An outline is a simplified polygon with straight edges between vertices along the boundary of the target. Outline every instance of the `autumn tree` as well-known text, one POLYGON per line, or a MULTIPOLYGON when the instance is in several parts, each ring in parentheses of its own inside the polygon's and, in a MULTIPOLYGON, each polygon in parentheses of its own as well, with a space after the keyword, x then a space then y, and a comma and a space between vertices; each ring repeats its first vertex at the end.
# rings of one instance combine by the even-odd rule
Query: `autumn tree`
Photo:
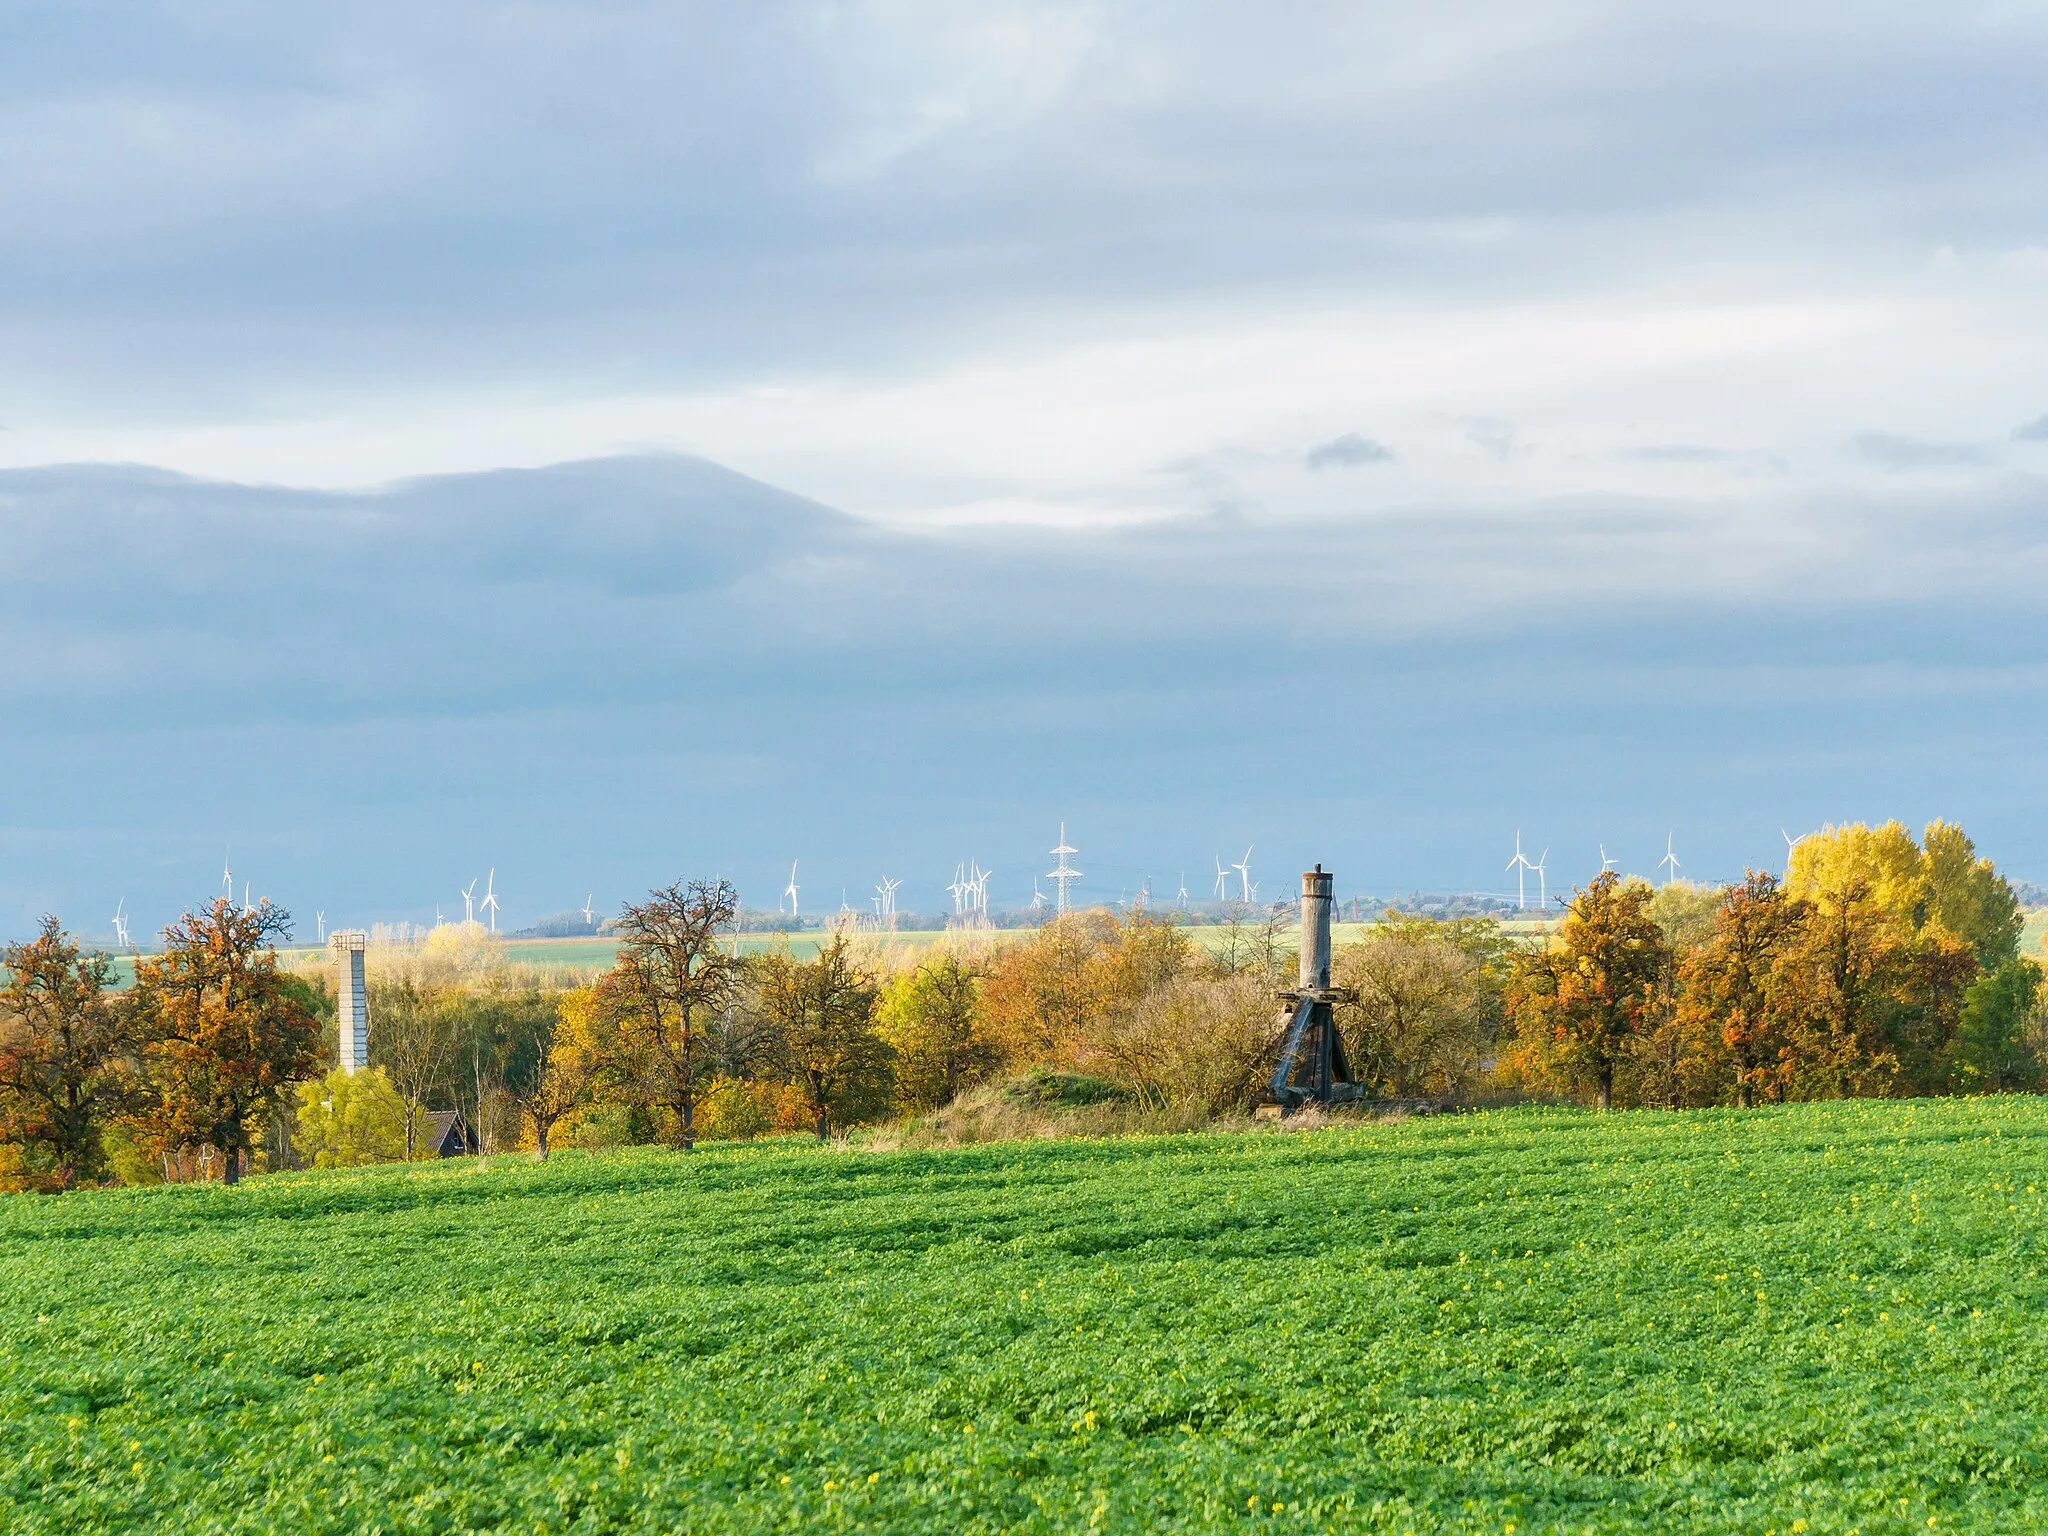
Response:
POLYGON ((931 956, 916 967, 893 977, 882 991, 877 1012, 877 1030, 894 1053, 897 1102, 915 1113, 938 1108, 987 1076, 1000 1064, 1001 1053, 982 1025, 979 975, 958 955, 949 951, 931 956))
POLYGON ((1917 933, 1906 926, 1897 907, 1879 898, 1870 884, 1853 877, 1846 886, 1822 885, 1774 971, 1771 987, 1791 1040, 1791 1098, 1823 1098, 1883 1095, 1935 1088, 1960 1015, 1962 996, 1978 966, 1969 946, 1936 923, 1917 933))
POLYGON ((1695 1045, 1709 1073, 1724 1080, 1742 1107, 1785 1096, 1795 1066, 1793 1041, 1773 984, 1780 961, 1791 946, 1811 908, 1787 894, 1773 874, 1750 871, 1743 882, 1725 889, 1708 940, 1685 955, 1679 969, 1678 1019, 1682 1036, 1695 1045))
POLYGON ((291 1086, 317 1066, 318 1022, 302 986, 278 970, 275 941, 289 935, 289 914, 266 901, 248 910, 217 897, 204 912, 188 913, 164 932, 165 950, 137 963, 134 1005, 141 1043, 142 1093, 134 1115, 138 1125, 161 1149, 186 1150, 211 1145, 222 1157, 225 1183, 235 1183, 255 1132, 291 1086))
POLYGON ((1928 918, 1930 895, 1926 857, 1908 830, 1896 820, 1874 827, 1860 823, 1825 827, 1798 840, 1790 851, 1783 885, 1788 894, 1839 912, 1845 902, 1854 902, 1865 917, 1880 918, 1905 931, 1917 931, 1928 918))
POLYGON ((788 1079, 804 1093, 819 1141, 825 1140, 835 1117, 843 1124, 886 1102, 891 1051, 873 1026, 877 992, 874 982, 855 965, 844 935, 837 935, 810 961, 798 962, 786 950, 764 956, 756 963, 759 996, 779 1064, 788 1079))
POLYGON ((679 884, 653 891, 645 903, 627 906, 613 927, 621 942, 619 960, 605 981, 604 1000, 615 1012, 620 1043, 634 1055, 647 1098, 674 1112, 676 1145, 685 1151, 695 1147, 694 1112, 703 1084, 714 1067, 716 1026, 731 1005, 742 965, 721 940, 739 912, 737 892, 728 881, 679 884))
POLYGON ((1141 912, 1121 920, 1107 911, 1093 910, 1064 916, 1040 929, 1024 942, 1005 945, 992 960, 982 991, 988 1028, 1012 1062, 1084 1065, 1107 1031, 1114 1031, 1146 995, 1166 985, 1195 964, 1188 936, 1165 919, 1141 912))
POLYGON ((294 1146, 299 1155, 318 1168, 349 1167, 411 1159, 403 1098, 381 1069, 366 1067, 352 1072, 338 1067, 320 1079, 310 1079, 298 1084, 298 1107, 294 1146))
POLYGON ((0 952, 7 982, 0 994, 0 1140, 46 1162, 50 1181, 60 1190, 103 1177, 106 1170, 100 1130, 131 1093, 129 1017, 108 996, 110 961, 102 954, 85 954, 54 917, 44 917, 38 937, 0 952))
POLYGON ((1515 955, 1508 996, 1509 1010, 1518 1041, 1517 1060, 1526 1074, 1576 1088, 1594 1088, 1603 1111, 1612 1107, 1616 1070, 1641 1037, 1658 1003, 1667 966, 1663 936, 1649 910, 1653 893, 1648 885, 1605 872, 1571 900, 1555 936, 1542 947, 1515 955))
POLYGON ((2017 957, 2024 920, 2014 891, 1989 860, 1978 858, 1971 840, 1959 826, 1936 820, 1923 833, 1930 917, 1971 946, 1983 970, 1993 972, 2017 957))
POLYGON ((1337 1022, 1344 1035, 1353 1071, 1384 1095, 1395 1097, 1450 1097, 1464 1092, 1477 1078, 1492 1038, 1482 996, 1486 983, 1484 963, 1432 923, 1407 921, 1385 923, 1336 953, 1333 979, 1355 996, 1336 1005, 1337 1022))
POLYGON ((587 989, 554 1000, 555 1006, 535 1037, 533 1050, 516 1063, 509 1084, 535 1142, 536 1160, 547 1161, 553 1127, 587 1100, 592 1079, 593 1060, 587 1045, 587 1032, 567 1016, 589 1011, 593 994, 587 989))

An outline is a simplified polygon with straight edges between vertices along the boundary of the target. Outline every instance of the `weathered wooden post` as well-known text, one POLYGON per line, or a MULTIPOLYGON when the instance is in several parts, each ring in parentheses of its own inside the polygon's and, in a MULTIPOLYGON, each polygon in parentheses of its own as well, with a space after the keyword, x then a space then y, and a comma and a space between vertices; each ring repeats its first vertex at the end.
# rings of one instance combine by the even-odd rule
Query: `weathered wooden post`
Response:
POLYGON ((1283 1115, 1309 1100, 1323 1105, 1356 1100, 1363 1092, 1352 1077, 1334 1017, 1334 1003, 1351 1000, 1350 992, 1331 986, 1333 889, 1334 877, 1319 865, 1302 876, 1298 988, 1280 995, 1294 1006, 1293 1016, 1278 1057, 1270 1089, 1283 1115))

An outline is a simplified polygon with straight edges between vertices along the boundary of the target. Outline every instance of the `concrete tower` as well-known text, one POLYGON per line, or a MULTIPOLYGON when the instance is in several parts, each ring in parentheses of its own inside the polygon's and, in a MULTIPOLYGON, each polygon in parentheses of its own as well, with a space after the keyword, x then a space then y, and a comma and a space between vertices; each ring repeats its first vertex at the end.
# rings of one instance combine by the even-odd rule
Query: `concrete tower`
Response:
POLYGON ((330 937, 329 944, 337 959, 338 1064, 341 1070, 351 1073, 367 1065, 368 1019, 365 967, 366 932, 355 930, 334 932, 330 937))

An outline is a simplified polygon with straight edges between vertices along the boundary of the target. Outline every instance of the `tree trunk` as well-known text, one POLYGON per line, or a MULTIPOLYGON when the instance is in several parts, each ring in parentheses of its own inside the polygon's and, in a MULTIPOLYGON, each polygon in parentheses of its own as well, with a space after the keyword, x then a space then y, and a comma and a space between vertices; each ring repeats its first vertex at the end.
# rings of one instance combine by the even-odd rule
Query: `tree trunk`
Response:
POLYGON ((822 1105, 817 1108, 815 1125, 817 1138, 821 1144, 828 1140, 828 1109, 822 1105))
POLYGON ((1739 1084, 1738 1097, 1739 1108, 1748 1109, 1753 1108, 1753 1089, 1750 1083, 1745 1079, 1739 1084))
POLYGON ((1612 1110, 1612 1072, 1609 1068, 1601 1073, 1599 1084, 1599 1092, 1600 1108, 1604 1113, 1612 1110))
POLYGON ((240 1174, 240 1153, 238 1149, 221 1149, 222 1181, 225 1186, 233 1186, 238 1182, 240 1174))
POLYGON ((543 1163, 547 1160, 549 1152, 549 1124, 544 1121, 536 1120, 536 1160, 543 1163))
POLYGON ((693 1095, 685 1094, 680 1107, 681 1132, 680 1141, 680 1149, 686 1151, 694 1151, 694 1108, 693 1095))

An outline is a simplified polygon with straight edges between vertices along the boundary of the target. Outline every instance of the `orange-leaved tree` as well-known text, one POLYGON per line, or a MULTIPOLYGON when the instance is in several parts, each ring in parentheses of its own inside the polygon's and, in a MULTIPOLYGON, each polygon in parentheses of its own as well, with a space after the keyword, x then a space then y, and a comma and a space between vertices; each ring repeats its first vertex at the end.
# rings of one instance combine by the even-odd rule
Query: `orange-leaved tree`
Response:
POLYGON ((1649 885, 1605 872, 1570 902, 1554 941, 1514 956, 1508 998, 1509 1013, 1517 1038, 1516 1061, 1527 1077, 1575 1089, 1594 1088, 1603 1111, 1612 1107, 1615 1072, 1641 1039, 1660 1000, 1667 959, 1664 937, 1649 910, 1654 893, 1649 885))
POLYGON ((100 1177, 106 1171, 100 1132, 109 1115, 124 1104, 132 1085, 126 1012, 107 997, 110 963, 104 954, 85 954, 55 917, 44 917, 38 937, 0 952, 7 982, 0 994, 0 1139, 45 1162, 41 1176, 60 1190, 100 1177))
POLYGON ((291 1085, 317 1069, 319 1024, 303 985, 277 969, 276 940, 290 935, 289 914, 266 900, 251 909, 217 897, 204 912, 188 913, 164 932, 164 952, 137 962, 134 1005, 140 1042, 141 1091, 132 1117, 139 1131, 163 1153, 212 1146, 222 1157, 224 1182, 235 1183, 262 1118, 276 1108, 291 1085))
POLYGON ((1774 982, 1782 957, 1792 948, 1811 909, 1803 900, 1789 895, 1771 873, 1750 871, 1743 882, 1726 888, 1708 941, 1687 954, 1679 969, 1681 1029, 1688 1038, 1699 1042, 1723 1093, 1731 1086, 1740 1106, 1785 1097, 1796 1069, 1795 1045, 1783 1001, 1774 982))

